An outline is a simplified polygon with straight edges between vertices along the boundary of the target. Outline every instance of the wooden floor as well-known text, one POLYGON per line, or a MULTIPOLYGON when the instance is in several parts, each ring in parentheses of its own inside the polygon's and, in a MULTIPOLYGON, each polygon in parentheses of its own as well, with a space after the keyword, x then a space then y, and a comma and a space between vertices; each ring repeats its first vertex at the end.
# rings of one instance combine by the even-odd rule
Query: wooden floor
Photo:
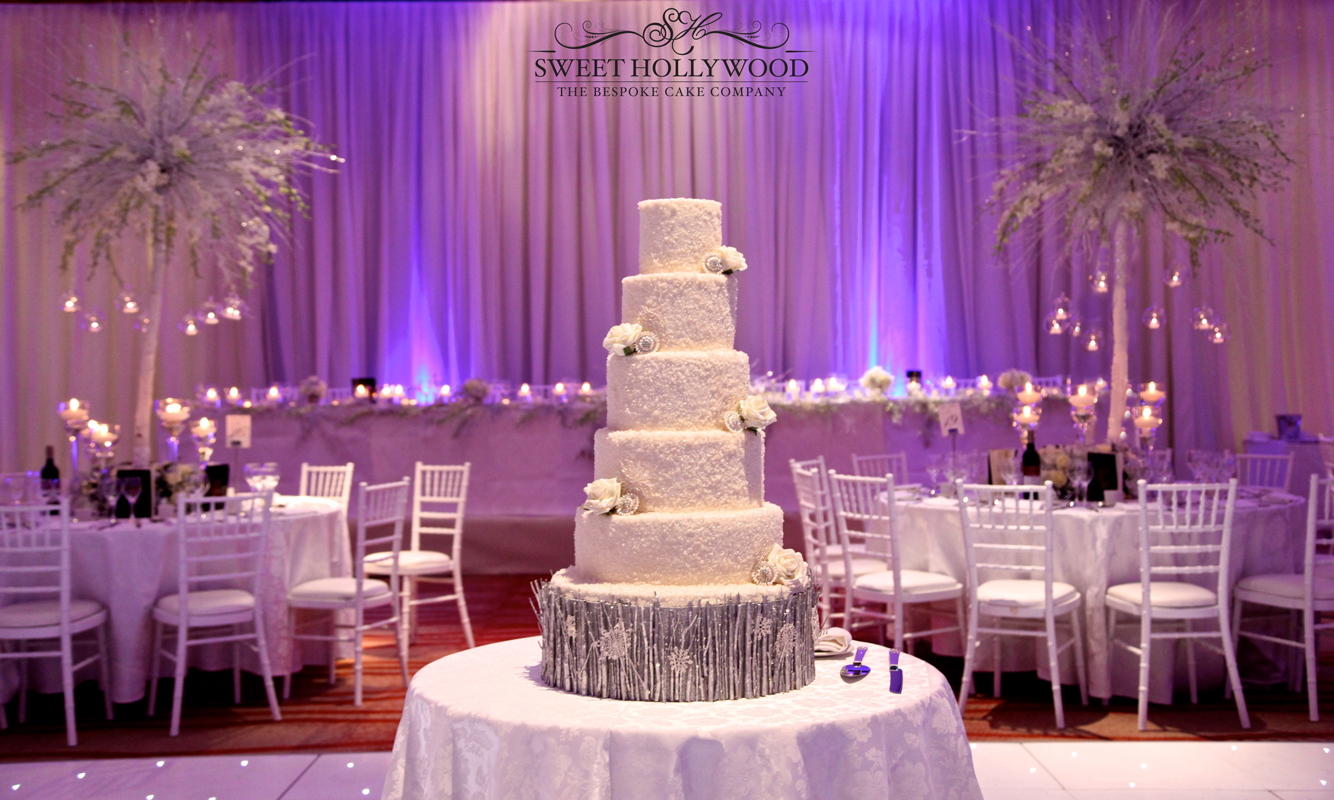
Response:
MULTIPOLYGON (((191 672, 187 680, 181 736, 167 736, 169 703, 153 718, 147 718, 145 702, 116 706, 116 721, 102 720, 100 695, 95 682, 83 682, 77 692, 80 746, 73 750, 65 746, 61 695, 30 695, 28 722, 17 725, 17 700, 7 706, 10 728, 0 732, 0 761, 195 754, 369 751, 391 749, 405 695, 390 638, 378 637, 366 643, 364 706, 352 706, 351 660, 339 662, 337 684, 328 685, 323 667, 308 667, 294 679, 291 699, 282 703, 283 722, 271 722, 259 677, 245 674, 243 704, 231 705, 231 672, 191 672)), ((1304 696, 1260 687, 1247 689, 1253 727, 1249 732, 1239 728, 1234 706, 1217 694, 1202 696, 1200 706, 1151 707, 1151 731, 1137 732, 1134 702, 1120 698, 1105 708, 1098 702, 1083 708, 1072 686, 1065 694, 1068 729, 1054 729, 1049 685, 1032 674, 1006 674, 1003 700, 995 700, 983 694, 971 699, 964 719, 972 739, 1334 739, 1334 681, 1321 686, 1323 723, 1307 722, 1304 696)), ((529 585, 540 576, 472 576, 465 586, 478 645, 538 634, 529 585)), ((411 651, 411 671, 466 646, 453 604, 424 606, 419 638, 411 651)), ((962 659, 924 655, 958 686, 962 659)), ((981 674, 980 687, 990 687, 990 675, 981 674)), ((170 677, 159 690, 171 697, 170 677)))

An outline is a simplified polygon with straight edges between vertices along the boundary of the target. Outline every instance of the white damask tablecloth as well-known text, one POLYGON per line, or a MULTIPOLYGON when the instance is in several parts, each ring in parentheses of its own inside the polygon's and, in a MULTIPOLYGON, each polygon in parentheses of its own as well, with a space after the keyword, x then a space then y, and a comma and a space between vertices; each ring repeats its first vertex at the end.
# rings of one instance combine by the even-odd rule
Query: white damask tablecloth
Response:
MULTIPOLYGON (((178 549, 176 524, 172 521, 149 523, 139 527, 124 519, 112 528, 102 521, 77 522, 71 526, 71 574, 73 599, 95 599, 108 608, 110 629, 109 643, 113 702, 135 702, 146 696, 152 640, 152 609, 158 598, 178 592, 178 549)), ((323 663, 327 656, 327 645, 298 650, 287 632, 286 590, 300 582, 326 577, 350 575, 350 551, 345 518, 339 502, 319 498, 280 496, 276 498, 267 544, 269 573, 265 583, 263 606, 268 647, 275 676, 300 670, 303 663, 323 663)), ((190 649, 190 665, 212 670, 232 667, 230 645, 214 645, 190 649)), ((32 688, 39 691, 60 691, 59 665, 55 659, 43 659, 32 663, 32 688)), ((17 685, 11 664, 0 680, 0 698, 8 699, 17 685)), ((258 656, 242 648, 243 669, 259 673, 258 656)), ((76 681, 96 678, 95 665, 76 674, 76 681)))
MULTIPOLYGON (((1090 695, 1096 698, 1137 695, 1137 657, 1123 650, 1110 651, 1105 599, 1108 586, 1139 581, 1139 555, 1138 504, 1132 501, 1107 509, 1064 508, 1055 512, 1055 579, 1072 585, 1083 594, 1083 619, 1090 695)), ((1255 574, 1297 572, 1300 565, 1305 519, 1305 502, 1299 497, 1275 493, 1267 497, 1239 499, 1236 504, 1231 552, 1232 581, 1255 574)), ((957 501, 934 498, 899 505, 900 553, 904 568, 925 570, 950 575, 966 584, 967 570, 957 501)), ((1174 647, 1152 648, 1150 699, 1156 703, 1170 703, 1177 673, 1174 647)), ((1040 660, 1033 657, 1033 642, 1011 637, 1002 648, 1002 668, 1007 671, 1036 670, 1048 679, 1045 653, 1040 660)), ((1251 645, 1242 643, 1243 678, 1273 677, 1283 664, 1269 661, 1251 645)), ((1223 677, 1222 658, 1197 647, 1201 685, 1220 685, 1223 677)), ((934 637, 933 652, 949 655, 962 655, 956 635, 934 637)), ((1061 665, 1062 683, 1075 683, 1073 649, 1066 651, 1061 665)), ((1120 623, 1130 627, 1117 634, 1121 641, 1138 642, 1138 622, 1123 617, 1120 623)), ((977 670, 987 673, 993 668, 990 646, 979 648, 977 670)))
POLYGON ((888 650, 873 645, 866 662, 873 672, 859 682, 845 683, 837 673, 850 658, 818 661, 816 681, 799 691, 757 699, 706 703, 649 703, 588 698, 554 690, 540 683, 540 643, 537 637, 499 643, 448 656, 425 667, 412 680, 382 797, 393 800, 485 800, 541 798, 580 800, 694 800, 852 798, 859 800, 930 798, 981 798, 962 721, 947 680, 931 666, 904 654, 905 686, 901 696, 888 693, 888 650))

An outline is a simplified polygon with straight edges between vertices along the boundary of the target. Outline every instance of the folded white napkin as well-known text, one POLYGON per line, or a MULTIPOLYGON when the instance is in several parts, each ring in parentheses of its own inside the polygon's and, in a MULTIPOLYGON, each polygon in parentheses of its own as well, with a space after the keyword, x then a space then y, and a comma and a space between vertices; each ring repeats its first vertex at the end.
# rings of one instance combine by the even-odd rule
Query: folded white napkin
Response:
POLYGON ((814 648, 815 654, 833 654, 845 652, 852 647, 852 636, 847 630, 837 627, 832 627, 824 630, 817 639, 814 648))

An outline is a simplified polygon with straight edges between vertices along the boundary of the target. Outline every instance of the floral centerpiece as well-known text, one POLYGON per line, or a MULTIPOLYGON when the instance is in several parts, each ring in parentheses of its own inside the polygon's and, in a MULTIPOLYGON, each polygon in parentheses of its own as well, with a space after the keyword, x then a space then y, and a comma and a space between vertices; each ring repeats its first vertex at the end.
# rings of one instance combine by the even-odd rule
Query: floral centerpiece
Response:
POLYGON ((317 376, 313 375, 303 380, 299 387, 300 395, 305 398, 308 404, 312 405, 316 405, 326 396, 328 389, 327 383, 317 376))
POLYGON ((895 377, 880 366, 876 364, 866 371, 861 377, 859 382, 861 386, 879 395, 886 395, 893 386, 895 377))
POLYGON ((159 503, 165 502, 174 505, 176 499, 179 494, 191 492, 198 489, 204 476, 203 470, 199 466, 192 464, 182 464, 178 462, 166 462, 153 465, 155 495, 159 503))
POLYGON ((38 188, 24 198, 19 207, 32 210, 50 201, 57 206, 53 221, 66 229, 60 267, 68 271, 81 244, 89 244, 90 273, 105 261, 124 290, 126 279, 111 258, 113 249, 126 233, 135 233, 146 241, 143 282, 150 290, 139 308, 142 312, 134 445, 134 463, 148 465, 153 434, 152 407, 168 264, 179 250, 196 274, 209 267, 230 281, 243 282, 276 251, 273 233, 306 206, 293 177, 300 171, 327 170, 341 160, 313 141, 284 110, 262 100, 265 88, 228 80, 208 68, 205 51, 198 51, 183 72, 173 71, 167 47, 136 47, 125 41, 124 72, 111 84, 72 78, 53 118, 61 130, 6 155, 9 164, 32 162, 44 169, 38 188))
POLYGON ((1006 391, 1016 391, 1024 388, 1026 384, 1031 383, 1033 379, 1032 375, 1025 371, 1017 369, 1011 369, 1003 372, 998 376, 996 383, 999 388, 1006 391))
POLYGON ((479 404, 485 401, 490 394, 491 390, 490 384, 483 380, 478 378, 473 378, 468 380, 463 384, 462 391, 465 400, 475 404, 479 404))
POLYGON ((1080 14, 1077 26, 1059 33, 1053 49, 1036 44, 1032 58, 1038 70, 1020 114, 1002 123, 1015 140, 1016 160, 996 179, 988 206, 999 214, 996 249, 1004 250, 1024 224, 1044 209, 1064 222, 1067 249, 1097 250, 1110 241, 1113 251, 1113 344, 1108 441, 1120 440, 1128 378, 1127 292, 1131 230, 1153 221, 1188 244, 1193 267, 1198 268, 1200 246, 1233 236, 1220 218, 1227 217, 1266 239, 1260 220, 1248 209, 1254 193, 1280 188, 1292 161, 1280 146, 1277 114, 1245 99, 1244 88, 1265 65, 1253 48, 1220 45, 1214 30, 1204 31, 1199 19, 1213 7, 1199 3, 1192 12, 1143 1, 1112 6, 1116 12, 1080 14))

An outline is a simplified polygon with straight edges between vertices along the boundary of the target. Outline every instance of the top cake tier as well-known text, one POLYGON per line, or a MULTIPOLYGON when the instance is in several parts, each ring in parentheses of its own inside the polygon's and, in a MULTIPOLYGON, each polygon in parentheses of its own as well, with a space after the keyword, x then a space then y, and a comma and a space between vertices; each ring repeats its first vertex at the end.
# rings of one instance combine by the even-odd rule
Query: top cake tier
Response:
POLYGON ((672 272, 702 272, 704 256, 722 245, 721 224, 721 203, 711 200, 675 198, 642 201, 638 204, 640 221, 639 240, 639 265, 641 274, 672 272))

